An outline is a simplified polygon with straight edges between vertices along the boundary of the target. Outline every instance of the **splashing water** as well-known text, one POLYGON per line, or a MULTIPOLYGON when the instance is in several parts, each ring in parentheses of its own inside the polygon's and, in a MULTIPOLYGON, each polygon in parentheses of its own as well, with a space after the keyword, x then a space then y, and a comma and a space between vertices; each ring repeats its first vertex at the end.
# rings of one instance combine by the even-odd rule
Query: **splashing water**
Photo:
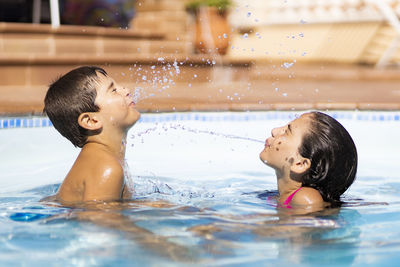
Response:
MULTIPOLYGON (((190 132, 196 134, 205 134, 226 138, 243 140, 253 142, 261 143, 265 143, 264 141, 248 137, 246 137, 230 134, 226 134, 213 131, 205 130, 198 129, 189 127, 179 124, 172 124, 168 125, 166 124, 160 125, 162 126, 157 125, 153 127, 147 129, 141 132, 131 135, 131 138, 134 139, 135 137, 139 137, 139 138, 156 131, 161 128, 165 131, 171 130, 182 130, 188 132, 190 132)), ((144 141, 142 138, 141 142, 143 143, 144 141)))
POLYGON ((179 62, 175 59, 173 63, 167 63, 163 57, 158 57, 157 59, 158 63, 147 67, 135 64, 129 68, 130 73, 131 71, 130 77, 136 76, 136 84, 145 84, 142 86, 137 86, 133 89, 134 93, 133 95, 133 99, 136 103, 141 100, 154 96, 156 91, 160 92, 164 91, 174 85, 175 85, 175 79, 181 72, 179 66, 185 62, 179 62), (149 84, 150 88, 147 86, 149 84))

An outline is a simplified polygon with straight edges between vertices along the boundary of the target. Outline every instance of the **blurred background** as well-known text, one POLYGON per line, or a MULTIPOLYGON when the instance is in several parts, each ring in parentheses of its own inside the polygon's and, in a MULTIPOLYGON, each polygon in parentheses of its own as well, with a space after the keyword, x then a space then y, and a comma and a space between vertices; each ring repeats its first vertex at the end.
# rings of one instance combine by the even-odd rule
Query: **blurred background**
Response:
POLYGON ((44 95, 50 82, 60 75, 77 66, 84 65, 98 65, 105 68, 114 78, 135 91, 139 109, 143 112, 202 110, 260 110, 327 109, 396 110, 400 109, 399 69, 400 53, 398 48, 400 43, 400 1, 394 0, 170 0, 0 0, 0 114, 41 113, 44 95))

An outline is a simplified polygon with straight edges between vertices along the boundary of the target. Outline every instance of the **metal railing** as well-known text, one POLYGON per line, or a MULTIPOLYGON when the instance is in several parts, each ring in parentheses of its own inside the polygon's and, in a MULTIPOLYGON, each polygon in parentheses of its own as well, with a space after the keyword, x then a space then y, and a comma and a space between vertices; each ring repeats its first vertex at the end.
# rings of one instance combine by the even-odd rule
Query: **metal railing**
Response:
MULTIPOLYGON (((59 1, 57 0, 50 0, 50 12, 51 24, 53 28, 58 28, 60 25, 60 18, 59 1)), ((41 13, 41 0, 34 0, 33 5, 33 13, 32 15, 33 19, 33 23, 40 23, 41 13)))

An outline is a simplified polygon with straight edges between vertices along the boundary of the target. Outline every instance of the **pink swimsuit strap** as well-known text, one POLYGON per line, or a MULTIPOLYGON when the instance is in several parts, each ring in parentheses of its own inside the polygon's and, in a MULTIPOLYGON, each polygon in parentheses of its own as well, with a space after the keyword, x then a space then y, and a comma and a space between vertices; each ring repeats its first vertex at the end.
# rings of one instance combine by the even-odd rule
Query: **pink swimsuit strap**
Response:
POLYGON ((283 204, 283 205, 288 206, 289 206, 290 203, 295 194, 301 189, 303 188, 301 187, 299 188, 292 193, 285 201, 283 204))

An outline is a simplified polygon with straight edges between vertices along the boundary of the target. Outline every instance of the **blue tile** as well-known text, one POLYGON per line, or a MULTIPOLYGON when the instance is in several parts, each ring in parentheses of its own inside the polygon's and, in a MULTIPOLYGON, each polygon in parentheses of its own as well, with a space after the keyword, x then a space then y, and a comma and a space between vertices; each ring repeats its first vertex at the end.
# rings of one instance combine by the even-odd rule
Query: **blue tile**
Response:
POLYGON ((8 128, 8 120, 4 120, 3 123, 3 128, 8 128))
POLYGON ((9 126, 10 128, 14 128, 15 124, 15 120, 13 119, 9 119, 9 126))
POLYGON ((19 119, 16 119, 16 127, 19 128, 21 127, 21 119, 17 118, 19 119))

